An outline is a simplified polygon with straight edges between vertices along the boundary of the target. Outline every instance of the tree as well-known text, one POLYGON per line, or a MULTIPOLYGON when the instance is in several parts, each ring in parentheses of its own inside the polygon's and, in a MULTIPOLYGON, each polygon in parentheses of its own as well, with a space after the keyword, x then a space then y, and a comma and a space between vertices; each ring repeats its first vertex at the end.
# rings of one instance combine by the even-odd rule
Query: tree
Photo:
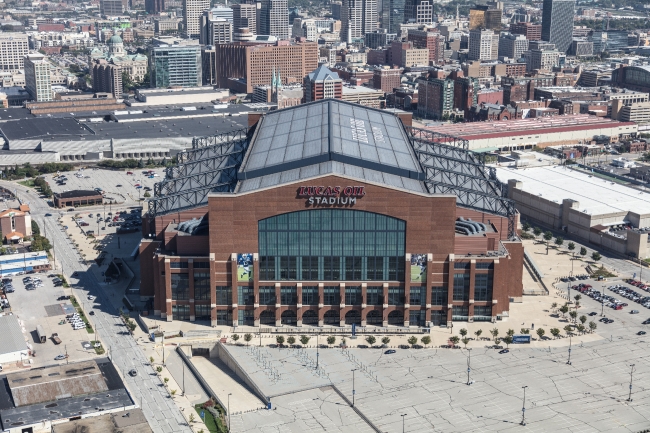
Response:
POLYGON ((418 341, 417 337, 413 336, 410 336, 407 341, 409 345, 414 346, 418 341))
POLYGON ((482 330, 480 329, 474 332, 474 333, 476 336, 477 340, 479 339, 481 334, 482 334, 482 330))
POLYGON ((388 337, 383 337, 381 341, 382 341, 382 344, 386 345, 390 342, 390 338, 388 337))
POLYGON ((237 334, 233 334, 231 337, 232 339, 235 343, 239 340, 240 336, 237 334))
POLYGON ((123 71, 122 72, 122 77, 123 93, 127 93, 132 90, 135 86, 135 84, 131 78, 130 74, 125 70, 123 71))
POLYGON ((596 330, 597 326, 597 325, 594 321, 590 321, 589 324, 589 328, 591 332, 594 332, 596 330))
POLYGON ((525 222, 522 226, 522 230, 525 232, 528 232, 531 228, 531 227, 529 223, 525 222))
POLYGON ((168 381, 169 383, 169 378, 165 377, 163 380, 165 385, 167 385, 168 381))
POLYGON ((296 340, 294 336, 289 336, 287 339, 287 344, 290 344, 288 345, 293 346, 295 344, 296 340))
POLYGON ((515 333, 516 332, 512 329, 508 329, 507 334, 509 336, 513 336, 515 333))
POLYGON ((460 340, 458 336, 453 336, 449 338, 449 340, 452 344, 453 346, 457 345, 460 340))
POLYGON ((301 335, 300 337, 300 341, 302 344, 303 345, 307 345, 311 338, 305 335, 301 335))
POLYGON ((508 335, 504 337, 502 341, 506 344, 506 345, 508 349, 510 343, 511 345, 513 341, 513 336, 509 335, 508 335))
POLYGON ((546 253, 548 254, 549 241, 554 237, 550 231, 545 231, 543 237, 546 242, 546 253))
POLYGON ((562 314, 563 318, 568 311, 569 311, 569 307, 565 304, 559 310, 562 314))
POLYGON ((377 339, 373 336, 371 335, 365 338, 366 342, 371 346, 375 344, 376 340, 377 339))
POLYGON ((148 191, 145 191, 145 193, 143 195, 144 198, 148 198, 152 196, 151 195, 148 191))
POLYGON ((533 232, 535 236, 539 236, 542 232, 542 230, 538 227, 534 227, 533 230, 533 232))
POLYGON ((157 373, 161 373, 163 369, 162 366, 158 366, 157 365, 156 370, 157 373))
POLYGON ((151 355, 149 358, 150 364, 152 364, 153 366, 154 360, 154 359, 151 355))
POLYGON ((144 168, 145 166, 143 159, 141 158, 138 162, 138 168, 144 168))
POLYGON ((467 345, 470 341, 470 339, 466 337, 461 340, 461 341, 464 345, 466 349, 467 347, 467 345))
POLYGON ((248 333, 247 332, 244 336, 244 339, 247 344, 252 340, 252 334, 248 333))
POLYGON ((191 423, 195 422, 195 415, 192 413, 190 413, 189 418, 189 422, 191 423))
POLYGON ((465 337, 466 336, 468 332, 467 329, 463 328, 461 328, 459 332, 462 337, 465 337))
POLYGON ((573 333, 573 329, 571 325, 566 325, 563 329, 567 334, 571 334, 573 333))
POLYGON ((496 328, 495 328, 490 331, 490 332, 494 339, 495 339, 495 344, 499 333, 499 330, 496 328))
POLYGON ((176 389, 172 389, 171 391, 170 389, 170 394, 172 397, 176 395, 175 394, 177 393, 177 390, 176 389))
POLYGON ((426 346, 430 344, 431 342, 431 337, 427 335, 426 335, 422 337, 420 341, 422 342, 422 344, 426 346))
POLYGON ((327 339, 327 344, 331 346, 331 345, 335 344, 336 340, 336 337, 334 336, 328 336, 327 339))
POLYGON ((276 336, 276 344, 277 342, 278 346, 282 346, 284 344, 285 340, 284 336, 276 336))
POLYGON ((587 316, 583 315, 582 314, 579 318, 580 322, 584 325, 585 324, 587 320, 587 316))
POLYGON ((530 331, 528 328, 521 328, 520 330, 521 334, 528 335, 530 331))
POLYGON ((583 297, 579 294, 576 294, 574 297, 574 301, 575 299, 576 303, 580 301, 582 298, 583 297))
POLYGON ((567 248, 571 251, 573 251, 575 248, 575 244, 573 242, 569 242, 567 246, 567 248))
POLYGON ((550 331, 554 338, 558 338, 558 337, 560 334, 560 329, 556 328, 551 328, 550 331))
POLYGON ((581 247, 579 253, 583 257, 587 255, 587 249, 585 247, 581 247))
POLYGON ((555 240, 555 244, 559 247, 563 245, 564 241, 563 237, 559 236, 557 236, 555 240))
POLYGON ((577 311, 573 310, 574 311, 570 311, 569 314, 573 322, 575 322, 577 317, 577 311))
POLYGON ((584 333, 586 329, 584 325, 583 324, 579 324, 577 327, 577 329, 580 333, 584 333))
POLYGON ((553 302, 551 306, 552 310, 555 312, 558 307, 558 306, 557 302, 553 302))
POLYGON ((600 260, 601 260, 602 257, 600 253, 596 252, 593 252, 591 256, 592 260, 596 262, 600 260))
POLYGON ((544 336, 545 332, 543 328, 538 328, 536 332, 540 340, 542 340, 543 336, 544 336))

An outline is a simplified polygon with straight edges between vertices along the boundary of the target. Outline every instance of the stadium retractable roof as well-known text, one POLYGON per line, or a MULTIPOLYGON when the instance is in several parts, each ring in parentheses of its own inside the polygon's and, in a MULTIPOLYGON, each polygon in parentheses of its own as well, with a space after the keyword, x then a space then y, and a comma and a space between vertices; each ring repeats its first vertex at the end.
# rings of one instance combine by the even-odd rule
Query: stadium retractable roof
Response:
POLYGON ((388 112, 333 99, 328 99, 305 104, 266 114, 254 129, 237 131, 209 137, 195 138, 191 149, 178 155, 178 165, 168 168, 165 179, 155 186, 155 196, 149 203, 149 215, 153 217, 205 205, 210 192, 230 193, 253 190, 328 173, 344 173, 363 180, 383 181, 394 187, 434 194, 456 194, 458 205, 506 217, 510 219, 509 234, 514 235, 514 203, 507 198, 507 187, 498 180, 494 169, 484 165, 477 155, 467 149, 467 141, 461 138, 403 126, 399 118, 388 112))

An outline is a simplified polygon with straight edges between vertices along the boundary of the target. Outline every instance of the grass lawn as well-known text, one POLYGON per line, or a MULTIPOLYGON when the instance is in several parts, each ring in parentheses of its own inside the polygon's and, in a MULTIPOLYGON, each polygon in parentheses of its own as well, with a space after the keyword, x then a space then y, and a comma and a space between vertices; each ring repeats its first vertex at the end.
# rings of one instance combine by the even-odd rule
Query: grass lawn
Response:
POLYGON ((29 187, 34 187, 34 183, 33 179, 26 179, 28 180, 19 181, 18 183, 24 186, 29 187))
POLYGON ((221 419, 215 419, 209 411, 202 409, 201 404, 199 404, 194 406, 199 419, 202 410, 205 416, 204 422, 210 433, 227 433, 227 428, 221 419))

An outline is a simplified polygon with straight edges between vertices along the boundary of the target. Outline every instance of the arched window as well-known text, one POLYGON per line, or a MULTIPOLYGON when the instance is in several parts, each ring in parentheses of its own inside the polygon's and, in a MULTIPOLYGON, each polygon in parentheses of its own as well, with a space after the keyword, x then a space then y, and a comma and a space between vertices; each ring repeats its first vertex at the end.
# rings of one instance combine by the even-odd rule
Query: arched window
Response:
POLYGON ((319 209, 294 212, 271 217, 258 222, 260 269, 260 281, 282 280, 325 281, 404 281, 405 231, 405 221, 375 213, 345 209, 319 209))

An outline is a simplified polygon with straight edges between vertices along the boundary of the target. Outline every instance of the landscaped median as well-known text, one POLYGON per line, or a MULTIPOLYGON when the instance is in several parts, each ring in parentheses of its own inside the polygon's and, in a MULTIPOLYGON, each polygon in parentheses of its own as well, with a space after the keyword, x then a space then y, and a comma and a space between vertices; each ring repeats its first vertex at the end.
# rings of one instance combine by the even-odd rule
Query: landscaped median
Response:
POLYGON ((84 323, 86 328, 85 328, 89 334, 93 334, 95 332, 94 331, 88 320, 76 299, 74 296, 70 296, 70 301, 71 303, 75 308, 80 317, 84 323))
MULTIPOLYGON (((204 415, 203 421, 210 433, 227 433, 228 431, 225 419, 225 415, 223 409, 217 404, 215 404, 213 400, 209 400, 204 403, 195 405, 194 407, 199 417, 203 411, 204 415)), ((190 420, 193 419, 191 415, 190 420)))

